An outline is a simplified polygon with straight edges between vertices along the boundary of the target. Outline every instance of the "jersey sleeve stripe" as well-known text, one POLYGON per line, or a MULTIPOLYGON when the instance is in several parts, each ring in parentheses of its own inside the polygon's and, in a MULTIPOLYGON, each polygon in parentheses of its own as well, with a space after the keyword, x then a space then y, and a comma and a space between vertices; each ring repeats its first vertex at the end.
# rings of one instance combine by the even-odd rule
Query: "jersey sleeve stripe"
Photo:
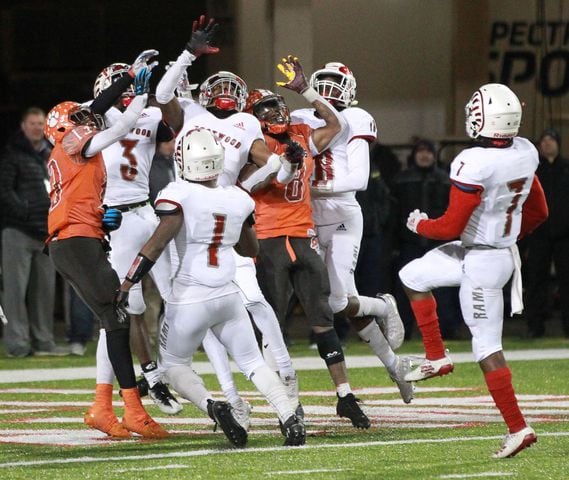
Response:
POLYGON ((452 185, 456 186, 458 189, 466 193, 473 193, 481 191, 485 190, 482 186, 478 185, 468 184, 456 181, 457 180, 451 180, 452 185))

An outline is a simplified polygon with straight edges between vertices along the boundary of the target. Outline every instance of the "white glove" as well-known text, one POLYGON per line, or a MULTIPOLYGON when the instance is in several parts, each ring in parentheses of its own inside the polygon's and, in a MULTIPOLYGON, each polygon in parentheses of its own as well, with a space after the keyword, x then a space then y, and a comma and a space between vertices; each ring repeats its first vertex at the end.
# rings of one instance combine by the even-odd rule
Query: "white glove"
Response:
POLYGON ((417 208, 410 213, 408 217, 406 227, 414 233, 417 233, 417 229, 418 223, 422 220, 427 220, 428 216, 425 212, 420 212, 417 208))
POLYGON ((140 53, 131 66, 129 72, 133 78, 145 67, 150 71, 158 64, 157 60, 149 64, 148 61, 160 53, 156 50, 150 49, 144 51, 140 53))

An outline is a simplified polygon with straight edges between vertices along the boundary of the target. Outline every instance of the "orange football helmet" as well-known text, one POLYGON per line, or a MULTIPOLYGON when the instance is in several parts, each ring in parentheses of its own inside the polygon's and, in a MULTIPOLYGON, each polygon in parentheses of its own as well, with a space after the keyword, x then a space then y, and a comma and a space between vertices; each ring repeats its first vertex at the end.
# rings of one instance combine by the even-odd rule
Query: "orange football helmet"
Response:
POLYGON ((286 131, 290 123, 290 113, 288 107, 285 102, 283 97, 269 90, 261 89, 255 89, 250 92, 248 96, 245 108, 245 112, 252 114, 259 120, 262 130, 274 134, 280 134, 286 131))
POLYGON ((87 125, 99 130, 103 128, 103 122, 100 116, 92 113, 89 107, 85 106, 73 101, 65 101, 55 106, 49 111, 44 129, 44 134, 53 146, 57 142, 61 142, 66 135, 77 126, 82 125, 87 125))

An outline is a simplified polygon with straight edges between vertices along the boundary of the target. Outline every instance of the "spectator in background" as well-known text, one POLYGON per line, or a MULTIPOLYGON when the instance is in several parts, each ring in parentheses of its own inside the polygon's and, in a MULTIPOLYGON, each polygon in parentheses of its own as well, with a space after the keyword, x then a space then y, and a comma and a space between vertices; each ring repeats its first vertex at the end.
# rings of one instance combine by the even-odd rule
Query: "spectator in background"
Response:
POLYGON ((388 147, 375 142, 370 153, 370 172, 367 189, 356 193, 356 198, 362 209, 363 219, 363 233, 358 261, 355 272, 356 289, 363 295, 374 296, 379 292, 393 292, 392 236, 393 232, 392 198, 387 181, 383 174, 384 167, 390 174, 400 166, 396 155, 388 147))
POLYGON ((555 268, 556 280, 561 311, 561 318, 564 335, 569 338, 569 160, 560 155, 560 135, 555 129, 547 129, 541 135, 537 144, 540 160, 536 173, 543 187, 549 209, 549 218, 527 238, 527 258, 525 262, 527 288, 524 314, 527 320, 528 334, 529 338, 539 338, 545 334, 545 323, 551 312, 548 306, 551 301, 550 275, 552 262, 555 268))
MULTIPOLYGON (((398 252, 397 266, 399 270, 411 261, 422 256, 428 251, 443 243, 413 234, 406 226, 407 217, 415 208, 425 213, 431 218, 437 218, 444 213, 448 205, 450 185, 449 174, 436 165, 436 151, 433 142, 427 139, 418 139, 408 159, 408 168, 394 176, 392 194, 395 200, 394 217, 395 226, 394 247, 398 252)), ((438 288, 434 293, 437 303, 441 329, 444 338, 449 339, 455 338, 462 321, 458 296, 458 287, 438 288)), ((406 338, 410 338, 414 324, 414 316, 400 282, 396 282, 395 295, 406 332, 406 338)))
POLYGON ((2 243, 3 303, 8 322, 4 330, 5 353, 10 357, 25 357, 31 355, 64 355, 69 353, 67 349, 56 346, 54 339, 54 317, 55 271, 48 257, 43 253, 44 241, 47 236, 47 218, 49 206, 47 161, 51 148, 42 135, 46 117, 40 108, 31 107, 23 113, 19 131, 11 138, 2 154, 0 162, 0 204, 3 215, 2 243))

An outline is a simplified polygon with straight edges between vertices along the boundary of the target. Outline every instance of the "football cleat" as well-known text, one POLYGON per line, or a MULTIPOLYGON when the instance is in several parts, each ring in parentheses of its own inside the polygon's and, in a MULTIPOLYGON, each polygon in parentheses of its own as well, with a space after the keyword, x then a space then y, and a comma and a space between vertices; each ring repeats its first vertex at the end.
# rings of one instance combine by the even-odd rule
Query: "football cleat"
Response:
POLYGON ((149 416, 144 410, 138 411, 138 409, 133 409, 133 411, 127 407, 123 416, 122 423, 127 430, 138 434, 146 438, 155 438, 160 439, 169 437, 169 433, 149 416))
POLYGON ((182 411, 183 407, 171 393, 167 385, 162 382, 158 382, 153 387, 149 387, 148 392, 150 397, 162 412, 171 415, 175 415, 182 411))
POLYGON ((220 426, 226 436, 232 444, 238 447, 243 447, 246 445, 248 437, 247 432, 239 423, 232 414, 230 403, 219 401, 214 401, 208 398, 207 407, 208 414, 215 424, 220 426))
POLYGON ((285 438, 284 446, 297 446, 304 445, 306 441, 306 432, 304 424, 302 420, 295 415, 291 415, 281 426, 281 430, 285 438))
POLYGON ((360 400, 355 397, 352 392, 344 397, 338 397, 338 400, 336 410, 338 416, 347 418, 351 420, 353 426, 357 428, 367 429, 370 428, 371 424, 369 419, 361 409, 359 405, 360 400))
POLYGON ((121 424, 115 414, 110 410, 106 410, 93 405, 85 415, 84 418, 84 423, 90 427, 105 433, 112 438, 131 438, 132 436, 130 432, 121 424))
POLYGON ((240 425, 247 431, 249 430, 251 421, 250 420, 250 414, 252 409, 250 403, 240 397, 235 402, 231 403, 232 413, 235 418, 240 425))
POLYGON ((493 458, 506 458, 514 456, 524 449, 529 447, 533 444, 537 442, 537 437, 535 432, 531 427, 527 426, 518 432, 506 435, 500 450, 493 454, 493 458))
POLYGON ((443 358, 436 360, 431 360, 425 359, 415 368, 405 375, 404 379, 408 382, 420 381, 437 376, 442 376, 451 373, 454 369, 453 361, 447 354, 443 358))
POLYGON ((411 360, 407 357, 397 357, 397 360, 393 374, 390 371, 390 377, 397 385, 404 403, 409 404, 414 397, 415 385, 411 382, 405 381, 405 377, 411 370, 411 360))
POLYGON ((387 306, 387 313, 385 317, 379 318, 376 317, 376 321, 381 329, 391 348, 394 350, 398 349, 402 344, 404 340, 405 330, 402 320, 400 316, 395 298, 390 294, 378 294, 377 298, 384 300, 387 306))

